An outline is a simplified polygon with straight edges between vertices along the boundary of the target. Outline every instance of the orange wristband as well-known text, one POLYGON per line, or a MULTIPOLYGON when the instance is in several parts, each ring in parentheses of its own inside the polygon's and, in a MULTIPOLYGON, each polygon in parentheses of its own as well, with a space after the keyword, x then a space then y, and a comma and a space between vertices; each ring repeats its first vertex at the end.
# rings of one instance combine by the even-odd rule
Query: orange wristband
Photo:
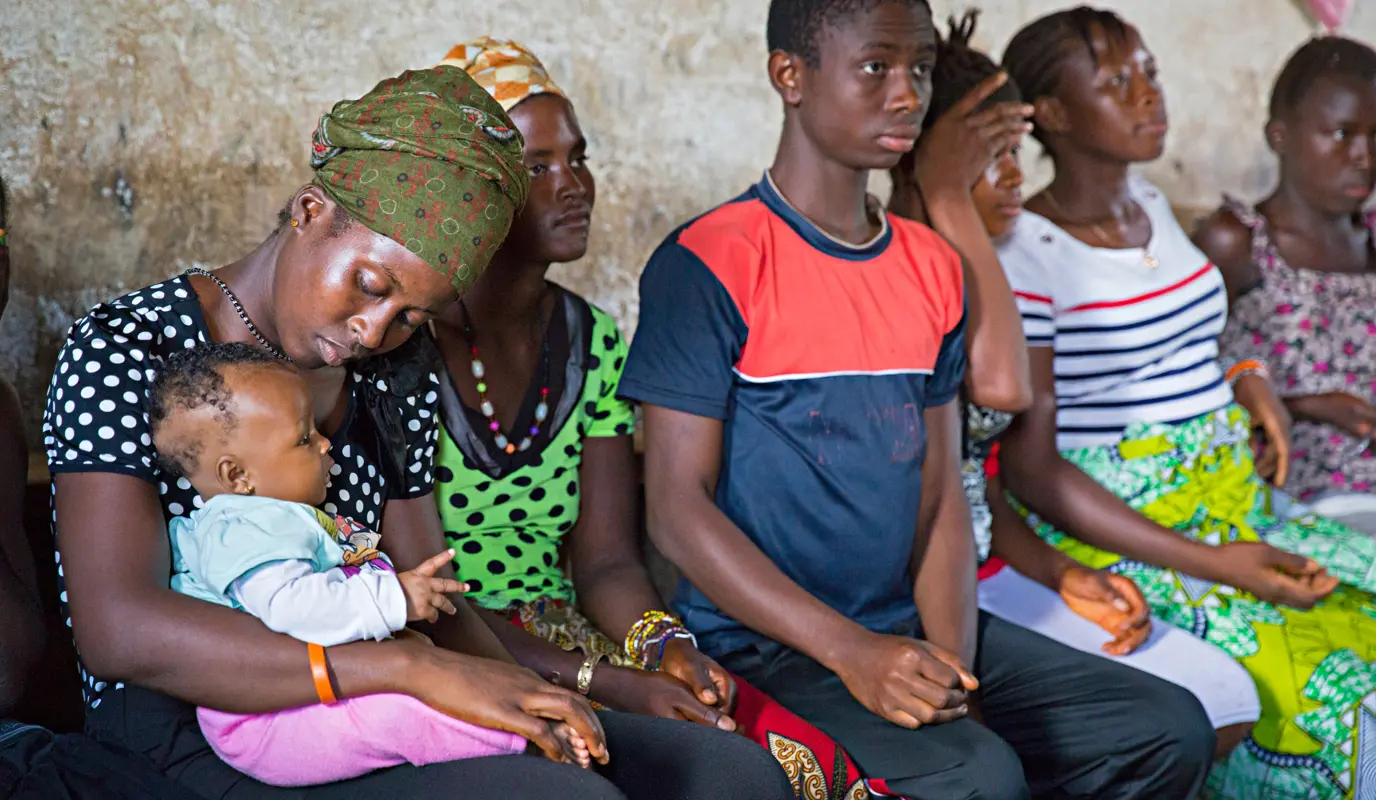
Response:
POLYGON ((308 642, 308 651, 311 670, 316 690, 321 703, 332 706, 338 702, 331 683, 324 648, 320 645, 308 642))
POLYGON ((1245 373, 1257 373, 1265 376, 1269 376, 1269 370, 1264 362, 1254 359, 1245 359, 1238 362, 1228 369, 1225 375, 1225 380, 1230 383, 1234 382, 1238 378, 1245 373))

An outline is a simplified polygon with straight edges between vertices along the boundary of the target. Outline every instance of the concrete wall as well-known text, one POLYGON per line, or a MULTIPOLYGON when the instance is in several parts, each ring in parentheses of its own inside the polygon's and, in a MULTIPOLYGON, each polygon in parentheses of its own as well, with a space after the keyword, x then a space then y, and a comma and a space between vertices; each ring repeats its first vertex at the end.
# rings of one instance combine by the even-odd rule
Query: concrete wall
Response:
MULTIPOLYGON (((592 250, 583 262, 558 269, 557 277, 614 313, 630 331, 637 317, 636 276, 651 248, 682 219, 734 194, 756 178, 772 154, 781 114, 763 73, 765 0, 411 0, 405 4, 358 0, 0 0, 0 170, 9 188, 13 297, 0 329, 0 374, 17 382, 33 424, 57 348, 72 318, 97 301, 197 264, 215 266, 241 255, 268 232, 277 207, 310 176, 306 164, 310 133, 319 114, 338 98, 360 94, 384 76, 437 61, 455 42, 485 32, 517 38, 534 47, 575 100, 589 138, 600 190, 592 250)), ((1259 129, 1270 80, 1288 52, 1314 30, 1296 0, 1122 0, 1108 3, 1139 24, 1162 64, 1174 126, 1167 157, 1148 171, 1179 204, 1209 204, 1223 189, 1252 196, 1267 186, 1271 168, 1259 129)), ((980 43, 996 50, 1023 21, 1065 4, 1048 0, 988 0, 980 43)), ((1376 4, 1362 3, 1347 30, 1353 36, 1376 41, 1376 4)), ((964 0, 935 0, 940 14, 960 10, 964 0)))

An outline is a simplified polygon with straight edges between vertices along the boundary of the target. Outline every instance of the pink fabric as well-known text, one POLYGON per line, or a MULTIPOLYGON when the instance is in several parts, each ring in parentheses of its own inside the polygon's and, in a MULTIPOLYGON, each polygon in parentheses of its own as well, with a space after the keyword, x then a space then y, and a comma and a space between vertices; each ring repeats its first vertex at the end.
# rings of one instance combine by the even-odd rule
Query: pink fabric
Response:
MULTIPOLYGON (((1255 358, 1265 360, 1281 397, 1346 392, 1368 401, 1376 401, 1376 325, 1371 320, 1371 310, 1376 298, 1376 273, 1336 273, 1297 267, 1286 262, 1276 246, 1269 222, 1254 207, 1225 196, 1223 208, 1252 231, 1251 260, 1262 282, 1235 300, 1230 310, 1227 327, 1220 341, 1220 353, 1226 362, 1255 358)), ((1335 492, 1368 492, 1376 483, 1376 454, 1360 448, 1357 439, 1326 423, 1296 420, 1292 430, 1289 477, 1285 492, 1305 502, 1335 492)), ((1376 215, 1366 219, 1370 235, 1376 236, 1376 215)))
POLYGON ((1307 0, 1308 4, 1315 16, 1324 26, 1330 34, 1335 33, 1349 18, 1355 5, 1355 0, 1307 0))
POLYGON ((264 783, 279 786, 311 786, 360 776, 375 770, 406 763, 421 765, 485 756, 522 753, 527 742, 516 734, 484 728, 448 716, 409 696, 396 694, 379 694, 344 700, 332 706, 318 704, 272 714, 241 715, 200 708, 197 712, 202 732, 221 760, 264 783))

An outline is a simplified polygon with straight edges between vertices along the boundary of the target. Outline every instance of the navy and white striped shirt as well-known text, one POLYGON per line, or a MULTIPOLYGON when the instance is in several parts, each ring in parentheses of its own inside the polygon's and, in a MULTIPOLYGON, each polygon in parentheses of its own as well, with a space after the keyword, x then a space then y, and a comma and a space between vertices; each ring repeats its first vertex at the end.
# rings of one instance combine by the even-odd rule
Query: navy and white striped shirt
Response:
POLYGON ((1218 339, 1226 322, 1227 302, 1221 274, 1191 242, 1175 218, 1164 195, 1144 179, 1133 176, 1128 186, 1152 223, 1153 233, 1147 247, 1116 250, 1093 247, 1077 240, 1043 217, 1026 212, 999 250, 1000 259, 1015 292, 1029 347, 1054 347, 1058 450, 1068 450, 1116 443, 1131 423, 1180 423, 1229 405, 1233 398, 1219 362, 1218 339))

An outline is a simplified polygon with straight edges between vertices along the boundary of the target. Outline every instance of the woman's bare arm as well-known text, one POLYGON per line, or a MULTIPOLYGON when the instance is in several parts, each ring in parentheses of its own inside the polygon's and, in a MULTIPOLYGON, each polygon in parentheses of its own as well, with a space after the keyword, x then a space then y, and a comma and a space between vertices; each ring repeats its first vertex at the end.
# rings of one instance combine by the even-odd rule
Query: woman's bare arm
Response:
POLYGON ((1024 333, 1014 298, 996 251, 972 198, 971 189, 994 161, 1014 148, 1031 128, 1032 107, 1021 103, 1000 103, 980 108, 1008 79, 1002 72, 984 79, 939 118, 928 120, 914 157, 914 172, 899 180, 891 208, 894 213, 927 223, 945 238, 962 255, 967 304, 966 346, 969 364, 965 383, 971 401, 979 406, 1018 414, 1032 402, 1024 333))
POLYGON ((935 192, 927 212, 934 228, 945 237, 963 257, 962 261, 967 308, 966 347, 968 365, 965 383, 970 401, 982 407, 1018 414, 1031 404, 1032 394, 1026 345, 1019 310, 993 244, 967 191, 953 196, 935 192))
POLYGON ((1133 509, 1059 454, 1056 448, 1057 402, 1055 392, 1052 349, 1047 346, 1029 349, 1035 401, 1029 410, 1019 416, 1000 440, 1000 478, 1013 494, 1049 523, 1087 543, 1138 560, 1175 569, 1208 580, 1217 577, 1214 549, 1165 529, 1133 509))
POLYGON ((586 438, 580 471, 581 499, 579 522, 565 537, 567 563, 582 609, 599 628, 619 642, 648 609, 663 609, 663 601, 654 586, 644 561, 643 544, 636 525, 635 490, 638 486, 631 436, 586 438))
POLYGON ((991 511, 992 553, 1020 573, 1054 591, 1059 591, 1061 575, 1076 562, 1039 537, 1017 513, 1009 506, 998 478, 991 478, 986 495, 991 511))

